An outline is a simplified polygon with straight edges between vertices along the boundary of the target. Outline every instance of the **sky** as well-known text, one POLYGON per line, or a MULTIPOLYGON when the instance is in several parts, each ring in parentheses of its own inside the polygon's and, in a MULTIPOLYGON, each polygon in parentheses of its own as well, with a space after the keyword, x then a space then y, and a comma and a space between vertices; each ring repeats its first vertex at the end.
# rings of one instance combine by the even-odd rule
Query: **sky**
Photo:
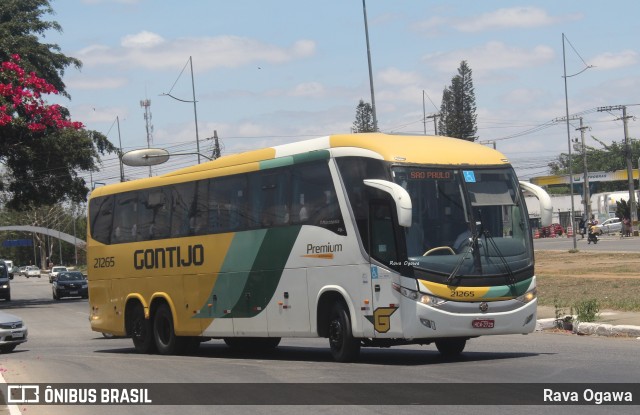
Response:
MULTIPOLYGON (((82 69, 68 68, 63 78, 71 98, 53 97, 71 111, 72 119, 104 134, 124 151, 152 146, 178 154, 196 152, 196 116, 200 153, 210 156, 215 130, 226 154, 351 131, 359 100, 371 101, 362 0, 238 0, 230 1, 180 0, 50 0, 56 15, 46 17, 61 24, 63 33, 48 32, 43 40, 60 46, 62 52, 83 61, 82 69), (142 100, 150 100, 151 141, 149 145, 142 100)), ((494 145, 510 159, 521 179, 548 174, 547 164, 569 148, 569 139, 579 138, 579 120, 571 120, 568 135, 566 122, 557 120, 566 115, 564 65, 570 118, 583 116, 586 146, 602 148, 593 136, 606 143, 625 140, 621 110, 597 111, 601 107, 627 105, 628 137, 636 138, 640 113, 640 1, 622 0, 612 3, 590 0, 496 1, 366 0, 366 7, 377 118, 382 133, 434 134, 433 118, 424 118, 439 112, 443 89, 449 85, 463 59, 472 68, 477 110, 478 142, 494 145)), ((117 157, 106 156, 101 171, 86 178, 96 184, 119 181, 117 157)), ((176 155, 166 164, 152 168, 155 175, 198 162, 194 155, 176 155)), ((148 168, 124 167, 126 179, 149 176, 148 168)))

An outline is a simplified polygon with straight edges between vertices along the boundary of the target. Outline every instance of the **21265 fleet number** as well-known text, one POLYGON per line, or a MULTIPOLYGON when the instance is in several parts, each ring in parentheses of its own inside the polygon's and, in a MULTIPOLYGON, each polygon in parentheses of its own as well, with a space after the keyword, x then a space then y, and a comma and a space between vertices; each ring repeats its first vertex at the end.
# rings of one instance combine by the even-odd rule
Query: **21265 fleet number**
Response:
POLYGON ((92 267, 97 268, 105 268, 114 267, 115 265, 115 261, 114 257, 99 257, 95 258, 94 266, 92 267))

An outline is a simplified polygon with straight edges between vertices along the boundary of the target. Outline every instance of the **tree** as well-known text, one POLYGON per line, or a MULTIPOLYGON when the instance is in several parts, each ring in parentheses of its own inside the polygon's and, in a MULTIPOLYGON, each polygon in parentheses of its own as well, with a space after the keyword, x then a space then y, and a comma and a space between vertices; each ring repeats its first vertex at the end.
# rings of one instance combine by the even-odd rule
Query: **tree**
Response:
POLYGON ((0 4, 0 56, 9 56, 0 62, 0 163, 4 165, 3 175, 0 179, 0 191, 7 192, 7 206, 18 209, 25 209, 31 206, 49 205, 64 200, 79 202, 85 201, 88 190, 86 183, 78 174, 78 170, 95 171, 100 161, 100 155, 117 151, 102 133, 84 130, 82 123, 71 121, 69 111, 62 105, 47 105, 43 97, 49 94, 63 94, 56 85, 63 89, 62 76, 67 65, 80 66, 80 61, 61 54, 57 45, 41 44, 37 41, 49 29, 61 30, 57 22, 44 22, 40 20, 41 15, 53 12, 47 0, 3 0, 0 4), (18 54, 7 50, 11 47, 26 52, 28 58, 24 59, 18 54))
POLYGON ((67 67, 72 66, 79 69, 82 64, 78 59, 67 56, 60 52, 59 46, 55 44, 41 43, 47 31, 54 30, 61 33, 63 28, 56 22, 42 20, 46 15, 55 13, 47 0, 1 0, 0 5, 0 61, 9 61, 11 56, 15 54, 22 56, 22 64, 27 72, 34 72, 49 82, 62 95, 68 97, 62 78, 67 67))
POLYGON ((451 86, 444 88, 438 125, 440 131, 442 135, 464 139, 470 141, 474 141, 478 138, 476 135, 477 130, 476 121, 477 117, 476 112, 475 95, 472 77, 472 71, 466 61, 461 61, 457 76, 452 77, 451 86))
POLYGON ((371 104, 365 102, 361 99, 356 109, 356 113, 355 120, 353 124, 353 130, 355 133, 376 132, 378 127, 374 125, 373 118, 373 113, 371 104))
MULTIPOLYGON (((630 206, 630 205, 626 200, 622 199, 624 200, 616 201, 616 210, 615 215, 622 221, 626 218, 631 218, 630 211, 631 213, 630 206)), ((637 206, 637 217, 640 217, 640 206, 637 206)))

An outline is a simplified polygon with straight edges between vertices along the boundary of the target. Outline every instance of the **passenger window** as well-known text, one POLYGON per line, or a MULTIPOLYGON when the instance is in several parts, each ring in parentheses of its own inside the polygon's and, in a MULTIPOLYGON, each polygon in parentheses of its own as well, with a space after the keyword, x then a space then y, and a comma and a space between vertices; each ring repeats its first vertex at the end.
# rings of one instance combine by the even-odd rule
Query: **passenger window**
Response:
POLYGON ((190 219, 193 223, 192 233, 196 235, 206 234, 208 231, 208 205, 209 181, 205 180, 196 182, 196 189, 193 204, 190 210, 192 214, 190 219))
POLYGON ((126 192, 128 193, 117 194, 115 200, 115 208, 113 226, 111 236, 111 243, 119 243, 135 241, 136 239, 138 216, 138 211, 137 207, 138 203, 136 192, 126 192))
POLYGON ((170 236, 170 207, 171 195, 167 188, 163 187, 158 187, 141 192, 141 209, 138 226, 138 240, 150 240, 166 238, 170 236))
POLYGON ((104 244, 109 244, 110 240, 113 216, 113 206, 114 196, 110 195, 109 196, 99 197, 91 200, 89 204, 89 211, 91 222, 91 234, 93 239, 104 244))
POLYGON ((194 226, 195 216, 195 211, 191 211, 195 203, 195 181, 188 183, 183 183, 170 186, 172 193, 171 229, 171 237, 179 237, 191 235, 191 230, 194 226))
POLYGON ((247 182, 245 174, 240 176, 234 176, 218 178, 210 181, 209 190, 209 223, 211 232, 215 233, 245 230, 247 225, 247 213, 248 209, 247 196, 247 182))
POLYGON ((251 221, 254 226, 262 228, 267 228, 278 226, 288 225, 290 221, 289 173, 287 169, 278 169, 250 174, 251 202, 251 221))
POLYGON ((326 162, 302 164, 292 167, 292 204, 292 223, 320 226, 342 235, 346 233, 335 190, 328 166, 326 162))

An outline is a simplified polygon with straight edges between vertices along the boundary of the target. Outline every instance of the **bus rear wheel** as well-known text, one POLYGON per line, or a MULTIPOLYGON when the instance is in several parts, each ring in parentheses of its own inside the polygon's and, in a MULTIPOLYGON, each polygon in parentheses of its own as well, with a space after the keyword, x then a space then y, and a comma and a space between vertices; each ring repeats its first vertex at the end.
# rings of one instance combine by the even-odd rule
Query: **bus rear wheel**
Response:
POLYGON ((164 355, 176 354, 182 350, 182 340, 175 335, 172 313, 171 310, 167 304, 163 302, 157 309, 154 316, 153 325, 153 335, 158 353, 164 355))
POLYGON ((458 357, 463 351, 465 347, 466 343, 466 339, 462 338, 448 338, 448 339, 435 340, 436 347, 443 357, 451 358, 458 357))
POLYGON ((152 332, 151 322, 145 318, 143 306, 139 303, 136 303, 132 308, 129 314, 130 323, 129 324, 130 329, 129 332, 132 338, 136 351, 140 353, 153 353, 155 349, 155 345, 152 332))
POLYGON ((332 355, 335 361, 340 362, 349 362, 354 360, 358 357, 360 350, 360 341, 353 337, 352 329, 348 311, 342 303, 336 303, 331 312, 329 320, 329 326, 328 330, 330 347, 332 355))

